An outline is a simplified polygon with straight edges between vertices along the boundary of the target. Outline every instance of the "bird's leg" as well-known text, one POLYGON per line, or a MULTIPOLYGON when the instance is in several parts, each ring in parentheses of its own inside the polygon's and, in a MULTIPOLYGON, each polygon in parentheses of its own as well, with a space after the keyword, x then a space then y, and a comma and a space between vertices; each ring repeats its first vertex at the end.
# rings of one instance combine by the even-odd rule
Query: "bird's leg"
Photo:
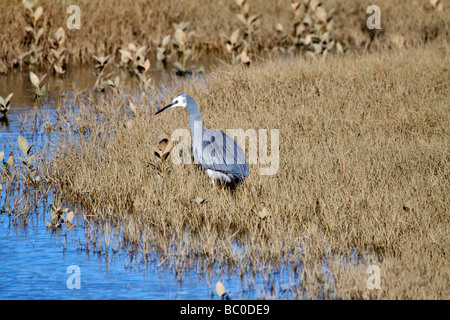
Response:
POLYGON ((225 193, 225 185, 222 181, 218 180, 217 183, 218 187, 220 187, 221 192, 224 193, 225 193))
POLYGON ((224 194, 225 192, 225 184, 223 184, 218 181, 215 180, 217 179, 211 179, 212 184, 213 188, 214 189, 219 190, 219 186, 220 188, 220 189, 224 194))

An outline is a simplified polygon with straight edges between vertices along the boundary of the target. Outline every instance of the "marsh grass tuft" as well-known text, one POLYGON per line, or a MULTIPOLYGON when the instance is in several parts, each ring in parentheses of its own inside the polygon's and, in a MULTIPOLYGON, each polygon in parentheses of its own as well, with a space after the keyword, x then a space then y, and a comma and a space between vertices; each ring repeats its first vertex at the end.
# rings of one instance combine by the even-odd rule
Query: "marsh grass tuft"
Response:
POLYGON ((74 217, 74 213, 73 211, 69 211, 68 207, 63 209, 60 207, 55 206, 52 202, 50 210, 51 221, 46 221, 46 227, 55 230, 60 229, 64 226, 69 229, 73 229, 73 225, 72 222, 74 217), (65 216, 63 215, 66 214, 65 216))
POLYGON ((250 61, 248 54, 251 54, 255 51, 254 46, 255 46, 254 41, 255 33, 258 31, 261 20, 261 14, 250 14, 250 6, 249 1, 245 0, 236 0, 239 9, 239 13, 236 15, 243 27, 242 33, 243 37, 244 46, 242 52, 245 52, 246 59, 242 59, 244 64, 250 61))
POLYGON ((96 79, 94 86, 94 90, 104 92, 108 86, 109 87, 116 88, 120 82, 119 78, 115 78, 113 82, 110 78, 113 74, 113 71, 105 75, 105 70, 111 59, 111 55, 103 56, 97 56, 93 55, 94 60, 96 61, 95 68, 100 70, 98 73, 92 71, 92 74, 96 79))
POLYGON ((225 287, 222 282, 218 281, 215 287, 216 293, 223 299, 221 300, 226 299, 228 300, 230 296, 227 292, 225 288, 225 287))
POLYGON ((27 2, 24 5, 26 9, 26 17, 28 21, 28 25, 25 26, 25 31, 29 34, 31 39, 30 44, 31 49, 30 64, 38 66, 42 64, 44 59, 44 35, 46 31, 45 29, 46 27, 44 21, 43 15, 44 15, 43 7, 39 6, 35 8, 33 3, 27 2))
MULTIPOLYGON (((18 139, 9 145, 9 155, 5 162, 5 151, 0 151, 0 198, 1 202, 0 213, 5 214, 9 217, 9 222, 15 226, 18 225, 26 226, 43 203, 45 203, 50 195, 50 189, 47 183, 42 180, 41 170, 43 166, 43 159, 47 149, 43 146, 36 150, 34 142, 30 144, 29 139, 35 139, 35 135, 30 135, 27 140, 24 136, 19 135, 18 139), (20 151, 15 151, 17 146, 20 151)), ((7 146, 4 142, 2 146, 7 146)))
POLYGON ((50 63, 53 67, 55 73, 59 75, 65 74, 67 66, 68 59, 67 48, 65 47, 66 35, 64 30, 61 26, 52 36, 49 40, 50 44, 50 53, 48 59, 50 63))
POLYGON ((6 115, 9 111, 11 107, 11 100, 13 96, 13 93, 10 93, 6 98, 0 97, 0 113, 2 113, 2 116, 6 116, 6 115))
POLYGON ((129 43, 127 49, 123 49, 119 50, 121 57, 120 66, 127 66, 129 71, 134 73, 138 77, 138 82, 141 86, 145 87, 149 86, 151 81, 151 77, 148 72, 151 66, 150 59, 146 58, 147 48, 146 46, 137 46, 132 43, 129 43))
POLYGON ((195 33, 195 31, 187 31, 190 24, 190 21, 183 21, 179 23, 173 23, 172 25, 175 29, 172 41, 174 45, 174 52, 176 53, 177 59, 173 64, 175 68, 176 74, 183 76, 188 73, 192 73, 192 69, 196 67, 188 65, 188 62, 192 56, 193 52, 190 43, 191 39, 195 33))
POLYGON ((173 147, 173 142, 166 137, 165 136, 161 136, 158 140, 158 146, 154 148, 154 154, 160 159, 162 163, 164 163, 168 157, 173 147))
POLYGON ((156 57, 158 64, 159 69, 161 69, 166 68, 167 64, 171 57, 172 52, 170 44, 171 36, 170 34, 169 34, 165 36, 159 41, 153 41, 153 42, 156 46, 156 57))
POLYGON ((29 75, 32 86, 32 90, 35 96, 36 99, 41 98, 44 96, 45 92, 45 85, 44 80, 47 75, 48 74, 45 74, 41 77, 37 76, 36 74, 31 71, 30 70, 29 75))

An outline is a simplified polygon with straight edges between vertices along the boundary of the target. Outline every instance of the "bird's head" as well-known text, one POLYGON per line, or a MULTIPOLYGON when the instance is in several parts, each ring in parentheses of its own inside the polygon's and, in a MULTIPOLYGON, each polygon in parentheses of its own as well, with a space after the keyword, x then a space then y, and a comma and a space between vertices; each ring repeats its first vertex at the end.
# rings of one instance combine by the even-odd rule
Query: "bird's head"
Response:
POLYGON ((178 107, 181 108, 188 108, 188 104, 189 100, 193 100, 190 96, 184 93, 177 95, 169 105, 168 105, 156 112, 156 114, 158 114, 167 109, 172 108, 178 107))

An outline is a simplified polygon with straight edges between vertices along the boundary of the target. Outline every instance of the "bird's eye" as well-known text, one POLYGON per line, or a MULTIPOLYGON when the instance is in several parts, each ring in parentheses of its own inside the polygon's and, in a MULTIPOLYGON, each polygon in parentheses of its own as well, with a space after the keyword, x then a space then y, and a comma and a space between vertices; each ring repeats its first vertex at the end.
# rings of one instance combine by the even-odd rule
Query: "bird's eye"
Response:
POLYGON ((178 104, 178 100, 177 100, 173 103, 178 104))

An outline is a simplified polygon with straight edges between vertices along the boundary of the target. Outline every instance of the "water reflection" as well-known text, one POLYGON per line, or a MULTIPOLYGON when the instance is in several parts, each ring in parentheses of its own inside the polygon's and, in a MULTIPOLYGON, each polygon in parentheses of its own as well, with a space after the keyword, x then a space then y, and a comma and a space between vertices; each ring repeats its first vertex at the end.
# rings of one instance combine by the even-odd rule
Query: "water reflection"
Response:
POLYGON ((0 260, 2 264, 0 271, 0 299, 148 299, 209 298, 208 289, 204 283, 199 282, 195 273, 184 277, 184 286, 180 285, 170 274, 158 273, 154 266, 146 272, 128 264, 126 254, 116 254, 109 263, 105 264, 105 257, 96 255, 89 255, 77 247, 80 241, 75 234, 68 233, 66 237, 56 236, 46 231, 42 225, 27 230, 8 227, 6 219, 2 219, 0 229, 0 260), (72 265, 80 266, 80 289, 68 289, 67 282, 72 273, 67 273, 67 268, 72 265))

